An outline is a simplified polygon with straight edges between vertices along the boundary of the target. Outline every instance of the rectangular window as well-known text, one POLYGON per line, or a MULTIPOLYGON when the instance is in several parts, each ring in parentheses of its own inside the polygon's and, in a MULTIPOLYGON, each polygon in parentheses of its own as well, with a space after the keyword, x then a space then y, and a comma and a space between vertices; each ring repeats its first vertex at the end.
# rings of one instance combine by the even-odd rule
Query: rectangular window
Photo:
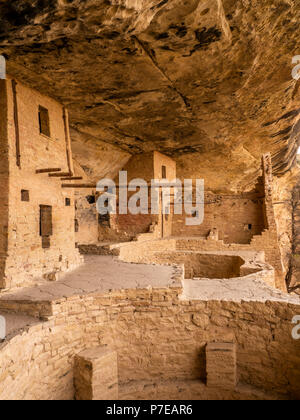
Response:
POLYGON ((50 137, 50 130, 49 113, 47 109, 41 106, 39 106, 39 121, 40 133, 48 137, 50 137))
POLYGON ((110 214, 108 213, 104 215, 98 214, 98 221, 99 225, 103 225, 102 226, 110 228, 111 227, 110 222, 110 214))
POLYGON ((166 166, 162 166, 162 179, 167 179, 167 170, 166 166))
POLYGON ((30 201, 29 192, 28 190, 21 190, 21 201, 25 202, 29 202, 30 201))
POLYGON ((69 198, 65 198, 65 206, 71 206, 71 199, 69 198))
POLYGON ((51 206, 41 205, 40 208, 40 235, 42 238, 42 247, 45 248, 50 248, 50 235, 51 237, 53 233, 52 216, 52 208, 51 206))

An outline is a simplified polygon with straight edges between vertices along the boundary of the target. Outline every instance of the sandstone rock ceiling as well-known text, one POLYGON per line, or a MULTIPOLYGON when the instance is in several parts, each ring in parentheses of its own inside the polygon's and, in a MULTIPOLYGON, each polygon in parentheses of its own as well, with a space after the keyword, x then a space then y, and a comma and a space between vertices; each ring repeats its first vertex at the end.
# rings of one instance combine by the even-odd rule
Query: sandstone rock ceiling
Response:
POLYGON ((272 151, 275 175, 282 175, 294 165, 300 129, 300 81, 296 82, 292 77, 292 57, 300 53, 300 4, 298 0, 70 0, 1 0, 0 5, 0 53, 8 58, 8 72, 68 105, 70 112, 70 120, 76 142, 80 138, 83 146, 76 155, 79 162, 83 159, 85 168, 97 176, 97 159, 87 164, 83 147, 87 143, 114 145, 121 151, 119 162, 123 162, 126 155, 157 149, 177 159, 180 176, 204 176, 215 190, 240 189, 251 186, 258 173, 261 153, 272 151))

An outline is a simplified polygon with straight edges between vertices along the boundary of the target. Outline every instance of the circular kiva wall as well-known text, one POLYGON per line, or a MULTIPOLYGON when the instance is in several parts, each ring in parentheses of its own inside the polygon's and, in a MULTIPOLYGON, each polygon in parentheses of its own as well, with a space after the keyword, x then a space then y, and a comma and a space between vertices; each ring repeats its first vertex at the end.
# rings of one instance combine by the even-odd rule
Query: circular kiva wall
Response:
MULTIPOLYGON (((275 275, 273 267, 265 262, 265 257, 263 252, 248 250, 234 250, 228 249, 227 251, 221 250, 189 250, 183 249, 186 241, 176 240, 158 240, 134 242, 112 245, 109 250, 117 255, 123 262, 165 265, 175 265, 184 267, 184 279, 202 278, 209 279, 230 279, 241 278, 253 273, 259 273, 258 278, 264 281, 270 286, 275 287, 275 275)), ((197 241, 197 246, 200 248, 203 242, 206 246, 206 241, 197 241)))
MULTIPOLYGON (((199 252, 184 252, 182 251, 178 252, 173 251, 169 252, 163 252, 152 255, 152 261, 158 264, 176 264, 178 265, 183 264, 185 268, 185 279, 196 278, 225 279, 235 278, 241 276, 241 267, 246 263, 240 256, 215 254, 214 253, 206 254, 199 252)), ((147 257, 151 259, 151 256, 147 257)))
POLYGON ((183 290, 179 287, 160 289, 144 289, 78 296, 53 302, 26 302, 26 311, 48 319, 15 334, 0 345, 0 399, 74 399, 73 374, 74 356, 84 349, 99 345, 107 345, 118 352, 120 398, 135 398, 139 399, 158 398, 167 399, 238 398, 300 398, 300 341, 292 338, 292 318, 300 312, 300 305, 285 297, 276 301, 245 302, 186 300, 179 298, 183 290), (235 389, 212 388, 206 385, 207 366, 206 355, 207 344, 213 342, 236 343, 236 372, 238 384, 235 389))

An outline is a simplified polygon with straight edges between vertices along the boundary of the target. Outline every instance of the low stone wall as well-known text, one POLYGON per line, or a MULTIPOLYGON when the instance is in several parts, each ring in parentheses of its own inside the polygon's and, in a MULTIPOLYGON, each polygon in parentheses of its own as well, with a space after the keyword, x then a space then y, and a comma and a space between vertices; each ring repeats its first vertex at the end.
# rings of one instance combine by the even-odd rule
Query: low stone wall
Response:
POLYGON ((236 244, 225 244, 223 241, 203 238, 175 238, 163 240, 150 240, 142 242, 132 242, 115 245, 110 248, 118 251, 121 261, 139 263, 159 263, 159 257, 153 257, 154 253, 181 251, 185 251, 198 252, 202 251, 209 252, 215 251, 224 253, 228 252, 237 255, 250 252, 264 254, 264 260, 275 269, 275 286, 283 292, 287 292, 284 278, 280 256, 277 247, 274 235, 267 230, 260 235, 254 237, 251 243, 246 245, 236 244))
POLYGON ((209 239, 200 238, 190 239, 180 239, 176 240, 176 249, 181 250, 200 251, 224 251, 229 250, 238 252, 243 251, 264 252, 265 256, 265 261, 275 269, 276 281, 276 287, 286 293, 286 287, 280 252, 279 251, 276 233, 266 230, 260 235, 254 236, 250 244, 225 244, 222 240, 217 241, 209 239))
POLYGON ((219 241, 200 239, 194 239, 182 240, 170 239, 168 240, 156 240, 141 242, 132 242, 110 246, 111 252, 118 254, 120 259, 125 262, 132 263, 163 264, 180 264, 184 266, 185 278, 201 277, 204 278, 226 278, 243 277, 253 273, 257 273, 256 277, 272 287, 276 286, 274 269, 268 264, 264 262, 264 252, 256 252, 248 248, 241 250, 227 246, 222 247, 223 242, 219 241))
POLYGON ((185 268, 185 278, 189 279, 192 278, 201 278, 221 279, 239 277, 240 275, 241 266, 246 262, 238 256, 209 254, 205 253, 178 252, 172 251, 174 252, 167 252, 151 253, 146 257, 148 262, 159 264, 183 264, 185 268))
POLYGON ((125 262, 139 263, 152 262, 147 259, 150 254, 158 252, 176 251, 176 242, 174 239, 166 240, 154 239, 156 240, 134 241, 120 244, 112 245, 110 248, 116 252, 121 260, 125 262))
POLYGON ((118 255, 118 251, 116 250, 111 250, 109 245, 102 245, 93 244, 89 245, 79 245, 78 248, 81 255, 118 255))
POLYGON ((236 398, 244 395, 242 388, 231 392, 209 389, 205 386, 206 374, 205 350, 208 342, 236 342, 237 366, 238 383, 251 387, 249 398, 255 398, 258 392, 271 393, 271 397, 295 399, 300 398, 300 342, 292 338, 292 318, 300 312, 300 305, 288 301, 246 302, 207 301, 198 300, 188 301, 180 299, 182 289, 178 287, 162 289, 144 289, 78 296, 49 303, 50 312, 47 321, 31 327, 14 337, 9 337, 0 347, 0 400, 15 399, 74 399, 73 374, 74 356, 83 350, 100 345, 107 345, 118 353, 120 398, 136 397, 145 399, 153 397, 153 387, 146 387, 148 382, 162 392, 158 397, 165 397, 166 384, 172 383, 170 398, 180 398, 184 395, 197 398, 236 398), (194 395, 190 395, 191 390, 182 395, 177 385, 184 382, 187 387, 191 380, 194 384, 194 395))

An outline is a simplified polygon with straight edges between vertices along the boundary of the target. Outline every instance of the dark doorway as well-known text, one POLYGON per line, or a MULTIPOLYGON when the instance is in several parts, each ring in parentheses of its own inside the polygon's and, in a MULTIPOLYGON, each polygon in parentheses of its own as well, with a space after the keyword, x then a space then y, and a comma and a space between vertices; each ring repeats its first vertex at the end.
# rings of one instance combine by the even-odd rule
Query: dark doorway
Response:
POLYGON ((50 237, 51 237, 53 233, 52 214, 52 206, 42 205, 40 205, 40 235, 42 238, 42 247, 46 249, 46 248, 50 248, 51 243, 50 242, 50 237))
POLYGON ((40 133, 48 137, 50 137, 50 130, 49 113, 47 109, 41 106, 39 106, 39 121, 40 133))

